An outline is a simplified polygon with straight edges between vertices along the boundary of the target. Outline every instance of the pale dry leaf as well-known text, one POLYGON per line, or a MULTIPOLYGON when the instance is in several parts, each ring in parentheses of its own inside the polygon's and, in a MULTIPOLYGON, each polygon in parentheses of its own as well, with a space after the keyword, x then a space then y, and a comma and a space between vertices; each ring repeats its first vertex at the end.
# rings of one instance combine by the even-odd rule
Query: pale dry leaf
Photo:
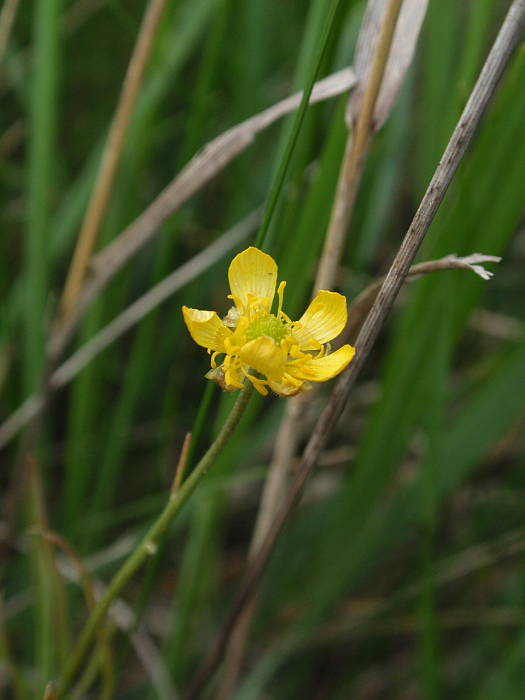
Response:
MULTIPOLYGON (((200 151, 142 215, 151 214, 151 206, 157 205, 159 209, 159 218, 163 220, 198 190, 252 142, 258 134, 279 119, 298 108, 303 93, 296 93, 254 116, 228 130, 210 142, 200 151), (164 207, 159 206, 159 200, 163 203, 164 207)), ((142 228, 133 224, 93 259, 94 269, 121 264, 126 260, 147 240, 156 232, 149 227, 142 228)), ((317 82, 314 86, 310 99, 311 104, 336 96, 352 88, 355 83, 355 74, 351 68, 346 68, 317 82)))
MULTIPOLYGON (((422 24, 427 10, 428 0, 404 0, 396 27, 388 60, 374 112, 374 129, 379 130, 390 114, 405 75, 411 63, 422 24)), ((387 0, 369 0, 366 9, 358 39, 354 61, 354 69, 357 79, 357 84, 349 99, 346 116, 349 127, 356 123, 362 96, 369 72, 387 4, 387 0)))
POLYGON ((459 266, 469 269, 483 279, 488 281, 493 277, 494 273, 486 269, 479 263, 486 263, 490 262, 497 263, 501 262, 501 257, 475 253, 465 257, 449 256, 457 262, 459 266))

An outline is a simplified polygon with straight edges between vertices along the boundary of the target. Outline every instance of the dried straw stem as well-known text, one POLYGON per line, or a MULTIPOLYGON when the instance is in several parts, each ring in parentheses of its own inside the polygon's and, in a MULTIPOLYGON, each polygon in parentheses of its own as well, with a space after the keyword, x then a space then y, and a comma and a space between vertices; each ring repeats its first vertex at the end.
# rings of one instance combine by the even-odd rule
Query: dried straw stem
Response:
POLYGON ((148 4, 123 84, 119 101, 109 133, 95 186, 87 208, 68 273, 60 304, 60 314, 62 319, 68 315, 75 304, 81 290, 88 266, 108 203, 132 112, 137 99, 160 19, 166 0, 151 0, 148 4))
POLYGON ((336 196, 315 283, 315 290, 331 288, 334 284, 345 240, 362 174, 364 162, 373 125, 374 108, 381 86, 399 13, 403 0, 390 0, 387 8, 374 54, 370 73, 362 100, 354 133, 349 133, 343 162, 338 183, 336 196))

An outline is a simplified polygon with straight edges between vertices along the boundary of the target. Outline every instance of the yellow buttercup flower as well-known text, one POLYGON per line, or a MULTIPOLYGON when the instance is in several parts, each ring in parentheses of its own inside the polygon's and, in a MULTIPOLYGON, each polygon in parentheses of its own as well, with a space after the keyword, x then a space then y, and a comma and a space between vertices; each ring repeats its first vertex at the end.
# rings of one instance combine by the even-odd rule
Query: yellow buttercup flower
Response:
POLYGON ((299 320, 294 322, 282 311, 285 282, 280 283, 277 290, 278 303, 276 313, 271 312, 277 286, 277 265, 272 257, 252 246, 232 259, 228 273, 231 295, 234 305, 221 321, 216 312, 182 307, 185 322, 194 341, 210 352, 212 369, 206 376, 228 391, 244 388, 245 379, 249 380, 260 394, 267 395, 269 389, 280 396, 288 397, 311 388, 310 382, 326 381, 338 375, 352 360, 356 350, 347 344, 330 354, 327 344, 342 332, 346 324, 347 310, 345 297, 335 292, 320 291, 299 320))

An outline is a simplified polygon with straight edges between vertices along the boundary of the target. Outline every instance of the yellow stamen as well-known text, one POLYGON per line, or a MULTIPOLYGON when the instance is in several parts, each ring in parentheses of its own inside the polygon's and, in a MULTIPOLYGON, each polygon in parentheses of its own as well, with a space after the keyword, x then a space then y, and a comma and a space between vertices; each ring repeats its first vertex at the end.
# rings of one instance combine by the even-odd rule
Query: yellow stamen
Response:
POLYGON ((277 316, 281 316, 283 304, 284 290, 286 286, 286 281, 281 281, 277 290, 278 300, 278 307, 277 316))

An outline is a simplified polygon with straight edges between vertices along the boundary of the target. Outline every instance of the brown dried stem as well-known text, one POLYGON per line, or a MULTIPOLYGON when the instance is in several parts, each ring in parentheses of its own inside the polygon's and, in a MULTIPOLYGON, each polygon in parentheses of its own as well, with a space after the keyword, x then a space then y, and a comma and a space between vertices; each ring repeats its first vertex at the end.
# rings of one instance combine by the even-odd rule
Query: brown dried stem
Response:
POLYGON ((196 698, 218 665, 238 618, 252 598, 273 551, 275 544, 301 497, 304 486, 316 463, 319 454, 342 411, 355 381, 392 307, 415 256, 432 222, 459 165, 519 40, 525 23, 525 0, 514 0, 509 10, 478 79, 397 254, 360 332, 356 344, 356 357, 337 383, 326 406, 315 427, 306 447, 291 487, 255 559, 249 567, 225 623, 200 671, 188 697, 196 698))
POLYGON ((43 700, 57 700, 56 689, 55 685, 53 682, 49 682, 46 686, 44 693, 43 700))
POLYGON ((354 130, 350 132, 346 147, 343 164, 340 173, 335 201, 315 283, 315 291, 319 289, 328 289, 333 286, 354 204, 361 179, 364 162, 373 125, 374 110, 384 74, 397 21, 403 0, 390 0, 387 8, 374 54, 370 73, 363 96, 354 130))
POLYGON ((76 302, 81 289, 100 228, 103 217, 106 211, 132 112, 135 105, 161 16, 167 0, 151 0, 148 4, 123 84, 119 101, 109 133, 96 182, 82 225, 60 303, 61 318, 67 317, 76 302))
POLYGON ((187 464, 188 457, 192 434, 191 432, 187 432, 184 439, 178 462, 176 467, 175 474, 171 490, 171 496, 174 497, 179 488, 183 478, 187 464))

